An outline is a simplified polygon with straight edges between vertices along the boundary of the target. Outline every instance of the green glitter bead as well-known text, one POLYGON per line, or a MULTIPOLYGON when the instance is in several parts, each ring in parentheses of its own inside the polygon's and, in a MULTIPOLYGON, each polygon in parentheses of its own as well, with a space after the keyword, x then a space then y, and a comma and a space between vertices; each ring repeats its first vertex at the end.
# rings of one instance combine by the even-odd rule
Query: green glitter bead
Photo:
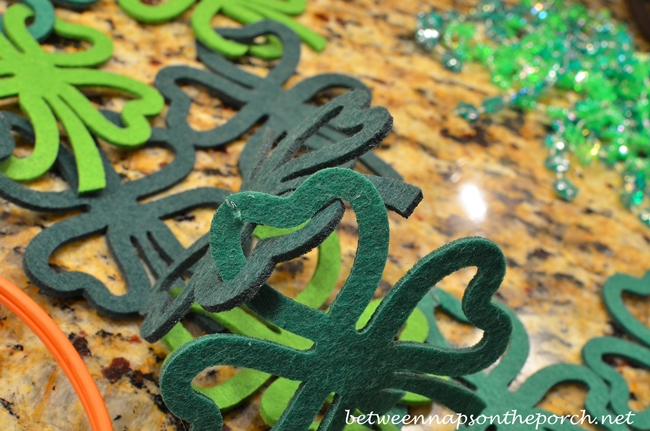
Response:
POLYGON ((472 104, 466 103, 461 101, 456 107, 455 111, 457 115, 469 122, 476 122, 479 118, 479 110, 472 104))
POLYGON ((562 154, 553 154, 548 157, 545 161, 545 167, 555 172, 564 173, 568 171, 570 167, 570 163, 568 159, 562 154))
POLYGON ((645 208, 639 212, 638 216, 639 220, 647 226, 650 227, 650 208, 645 208))
POLYGON ((430 51, 434 49, 439 43, 441 36, 440 32, 436 29, 429 28, 427 29, 418 29, 416 32, 415 38, 417 45, 424 49, 426 51, 430 51))
POLYGON ((456 54, 449 51, 446 51, 442 56, 442 62, 446 69, 459 73, 462 69, 462 63, 456 54))
POLYGON ((643 203, 644 199, 644 192, 641 190, 637 190, 630 192, 625 192, 621 193, 621 198, 624 206, 628 208, 632 208, 639 205, 643 203))
POLYGON ((432 12, 426 13, 421 12, 417 15, 416 22, 417 29, 442 29, 444 22, 443 18, 435 11, 430 11, 432 12))
POLYGON ((486 114, 490 114, 498 112, 504 109, 506 105, 502 97, 494 97, 485 99, 482 103, 482 106, 486 114))
POLYGON ((569 180, 565 178, 561 178, 554 182, 553 188, 557 196, 566 201, 571 202, 577 197, 578 191, 577 187, 569 180))

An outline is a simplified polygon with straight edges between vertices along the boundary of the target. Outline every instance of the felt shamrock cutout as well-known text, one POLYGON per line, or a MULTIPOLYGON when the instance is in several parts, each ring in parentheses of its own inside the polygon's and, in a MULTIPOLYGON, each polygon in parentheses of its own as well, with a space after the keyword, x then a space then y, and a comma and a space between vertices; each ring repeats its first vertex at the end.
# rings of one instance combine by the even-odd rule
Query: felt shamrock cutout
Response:
MULTIPOLYGON (((269 134, 279 137, 300 125, 318 108, 308 103, 314 96, 325 90, 338 88, 349 89, 365 93, 366 105, 370 102, 372 95, 369 89, 356 78, 340 74, 324 74, 310 77, 287 91, 282 86, 294 74, 300 58, 300 46, 298 38, 291 30, 281 24, 271 21, 264 21, 238 29, 216 29, 224 37, 240 41, 251 41, 261 35, 275 34, 282 42, 284 47, 283 57, 267 76, 263 78, 245 71, 218 54, 197 43, 197 55, 209 71, 183 66, 172 66, 162 69, 156 76, 155 85, 169 102, 168 121, 171 127, 185 129, 188 137, 199 147, 217 146, 235 139, 261 123, 261 127, 248 142, 240 158, 240 170, 244 181, 249 179, 258 163, 260 153, 268 142, 269 134), (186 123, 192 100, 179 86, 188 84, 198 85, 206 88, 230 106, 241 110, 224 125, 213 130, 198 133, 186 123)), ((310 136, 303 144, 309 149, 317 149, 346 139, 345 132, 326 126, 310 136)), ((400 175, 389 165, 371 152, 361 152, 356 156, 373 174, 401 180, 400 175)), ((385 121, 382 129, 387 135, 392 124, 386 115, 374 121, 385 121)), ((373 148, 386 136, 377 135, 373 148)))
MULTIPOLYGON (((211 21, 214 16, 221 13, 243 24, 247 24, 267 19, 279 22, 290 28, 299 35, 301 39, 313 49, 319 52, 324 49, 327 40, 308 28, 291 19, 288 15, 298 15, 305 11, 307 0, 201 0, 192 15, 191 25, 198 40, 210 49, 230 58, 241 57, 247 53, 265 59, 274 59, 282 56, 282 45, 276 40, 270 37, 265 44, 252 45, 244 44, 225 39, 213 30, 211 26, 211 21)), ((120 6, 130 15, 139 21, 154 24, 171 20, 185 11, 193 4, 195 0, 172 0, 155 6, 149 5, 140 0, 119 0, 120 6)))
MULTIPOLYGON (((322 306, 333 289, 338 278, 341 260, 340 246, 337 234, 333 232, 318 248, 319 255, 317 265, 311 280, 300 293, 296 296, 295 300, 312 308, 318 308, 322 306)), ((279 343, 296 347, 307 347, 311 344, 308 340, 277 328, 271 329, 269 325, 252 316, 240 307, 221 313, 209 313, 195 303, 190 311, 198 315, 202 315, 212 320, 231 332, 274 341, 279 343)), ((237 405, 265 384, 271 376, 255 370, 243 370, 223 383, 210 388, 194 388, 209 397, 224 409, 228 409, 237 405)), ((163 342, 173 351, 194 338, 179 322, 168 334, 163 337, 163 342)), ((295 230, 274 229, 266 226, 259 226, 254 233, 255 237, 262 240, 288 234, 295 230)), ((181 293, 176 290, 175 294, 181 293)))
POLYGON ((143 143, 150 137, 151 129, 146 117, 158 114, 164 105, 163 97, 154 89, 145 84, 124 76, 87 68, 103 63, 111 57, 112 44, 109 38, 96 30, 57 19, 54 28, 58 35, 72 39, 89 41, 93 46, 87 51, 76 53, 46 53, 27 31, 24 21, 33 16, 33 12, 24 5, 14 5, 6 12, 4 24, 7 36, 0 34, 0 68, 5 76, 0 87, 0 98, 18 96, 20 107, 33 122, 36 137, 33 153, 25 158, 11 157, 0 166, 0 170, 10 178, 21 181, 35 179, 47 171, 55 163, 59 145, 58 117, 67 133, 74 153, 78 172, 78 191, 82 193, 101 190, 107 184, 100 154, 91 133, 114 145, 132 147, 143 143), (93 107, 89 100, 78 90, 79 86, 105 87, 123 91, 138 98, 127 102, 121 114, 126 127, 120 127, 109 121, 93 107))
MULTIPOLYGON (((28 31, 36 40, 41 41, 47 38, 53 30, 56 18, 53 4, 75 10, 80 10, 85 9, 95 4, 98 0, 22 0, 22 2, 29 6, 35 13, 34 21, 28 27, 28 31)), ((3 20, 0 14, 0 31, 3 32, 3 20)))
POLYGON ((624 303, 622 296, 623 292, 628 292, 638 296, 650 296, 650 272, 647 272, 641 279, 622 274, 616 274, 608 279, 602 289, 603 300, 607 310, 617 326, 643 345, 637 344, 623 339, 612 337, 601 337, 590 340, 583 349, 583 361, 595 372, 602 377, 609 386, 610 390, 609 400, 612 410, 619 415, 626 415, 630 412, 634 413, 632 428, 639 430, 650 430, 650 407, 640 411, 634 411, 627 405, 631 395, 626 379, 621 375, 604 360, 606 356, 615 357, 620 357, 632 364, 650 370, 650 330, 631 315, 624 303))
MULTIPOLYGON (((532 375, 514 392, 508 388, 525 364, 530 348, 525 328, 511 309, 502 304, 495 303, 506 312, 513 325, 512 337, 507 351, 496 367, 487 374, 483 372, 459 377, 475 389, 475 393, 487 406, 479 413, 489 418, 478 420, 470 427, 471 418, 466 418, 464 422, 469 429, 525 431, 533 428, 550 431, 587 429, 578 425, 583 416, 558 419, 558 416, 536 406, 551 389, 558 384, 570 382, 582 384, 589 389, 585 402, 585 409, 593 420, 612 415, 607 409, 608 400, 607 388, 599 377, 586 367, 574 364, 558 364, 545 367, 532 375), (519 417, 515 418, 514 409, 519 417), (495 418, 492 422, 489 417, 495 418), (526 422, 532 416, 531 421, 526 422)), ((433 314, 434 308, 439 307, 458 321, 468 323, 463 311, 460 301, 442 289, 433 289, 426 301, 422 301, 419 306, 429 321, 430 330, 428 342, 436 345, 449 346, 437 327, 433 314)), ((626 430, 624 426, 607 423, 601 427, 608 430, 626 430)))
MULTIPOLYGON (((368 108, 369 96, 366 92, 353 91, 338 97, 317 109, 300 126, 293 129, 280 141, 269 157, 268 151, 273 140, 268 141, 258 153, 256 162, 251 160, 252 166, 244 180, 242 188, 277 195, 293 191, 311 174, 325 168, 348 165, 362 154, 378 144, 378 138, 385 134, 387 125, 392 121, 385 108, 368 108), (342 130, 355 131, 340 142, 330 142, 315 150, 295 157, 301 146, 313 136, 319 133, 326 126, 338 127, 342 130)), ((142 337, 151 342, 157 341, 188 313, 195 299, 194 288, 201 280, 215 277, 215 269, 209 256, 205 256, 208 246, 207 237, 198 241, 183 254, 156 283, 149 302, 140 312, 146 317, 140 330, 142 337), (176 298, 172 298, 167 292, 178 283, 178 278, 192 268, 196 268, 195 275, 176 298)), ((405 217, 409 216, 422 198, 421 189, 393 179, 374 176, 368 176, 379 192, 386 207, 405 217)), ((284 254, 296 247, 301 250, 316 232, 331 231, 335 218, 341 216, 341 209, 336 209, 335 205, 319 214, 305 228, 285 237, 294 239, 288 240, 284 254)), ((270 249, 281 243, 286 239, 274 238, 267 240, 270 249)), ((183 129, 172 122, 175 131, 183 129)), ((245 237, 246 238, 253 232, 251 228, 245 237)), ((243 154, 251 141, 246 144, 243 154)))
MULTIPOLYGON (((400 400, 406 391, 418 393, 460 412, 477 413, 485 404, 465 387, 426 374, 459 376, 479 371, 494 361, 506 347, 511 325, 503 312, 489 301, 501 283, 505 270, 504 258, 497 246, 482 238, 465 238, 446 245, 423 258, 391 290, 363 329, 357 331, 356 323, 370 302, 380 280, 388 254, 388 218, 380 195, 368 180, 351 170, 332 168, 315 173, 288 197, 277 197, 255 192, 243 192, 230 196, 216 213, 211 227, 210 246, 213 260, 221 279, 203 279, 195 284, 196 301, 207 309, 230 308, 247 299, 246 306, 253 312, 277 326, 315 342, 310 350, 300 350, 259 339, 237 335, 217 334, 201 337, 186 344, 174 352, 163 366, 160 383, 164 401, 173 413, 192 424, 195 431, 221 429, 222 418, 218 408, 212 401, 192 389, 191 382, 198 372, 213 365, 231 365, 255 369, 302 383, 274 430, 306 430, 331 393, 336 393, 324 416, 319 430, 341 430, 345 425, 346 410, 383 414, 400 400), (306 307, 282 295, 265 284, 267 269, 277 260, 291 259, 303 251, 296 248, 286 253, 253 253, 246 259, 239 240, 246 222, 289 229, 311 219, 302 231, 340 199, 348 202, 357 215, 359 238, 357 253, 350 275, 327 313, 306 307), (464 349, 445 348, 419 343, 394 341, 394 338, 420 300, 434 284, 449 274, 468 266, 478 266, 477 274, 468 287, 463 300, 463 307, 469 321, 484 330, 483 340, 475 346, 464 349)), ((315 235, 305 248, 315 246, 323 240, 315 235)))
MULTIPOLYGON (((194 166, 194 151, 180 136, 167 129, 155 129, 150 144, 166 148, 175 153, 175 159, 163 169, 139 180, 123 183, 109 162, 102 156, 107 182, 106 188, 93 196, 84 197, 71 190, 60 192, 40 192, 26 188, 4 176, 0 176, 0 196, 23 207, 38 211, 53 213, 80 210, 85 212, 56 223, 40 232, 25 249, 24 269, 31 281, 45 291, 54 295, 64 297, 83 294, 99 312, 115 318, 135 316, 151 292, 151 283, 144 264, 155 277, 165 270, 169 262, 185 250, 162 220, 198 207, 216 207, 229 195, 228 191, 210 187, 193 189, 145 203, 138 201, 167 190, 187 176, 194 166), (124 277, 128 290, 125 295, 113 295, 100 280, 88 273, 78 272, 58 272, 50 266, 49 259, 55 251, 66 244, 99 234, 105 235, 112 255, 124 277)), ((6 157, 11 154, 14 144, 10 131, 14 130, 28 141, 34 141, 33 130, 25 119, 4 111, 0 118, 0 156, 6 157)), ((59 152, 59 168, 72 189, 76 186, 77 179, 72 155, 62 147, 59 152)), ((116 113, 105 113, 113 121, 120 123, 116 113)))

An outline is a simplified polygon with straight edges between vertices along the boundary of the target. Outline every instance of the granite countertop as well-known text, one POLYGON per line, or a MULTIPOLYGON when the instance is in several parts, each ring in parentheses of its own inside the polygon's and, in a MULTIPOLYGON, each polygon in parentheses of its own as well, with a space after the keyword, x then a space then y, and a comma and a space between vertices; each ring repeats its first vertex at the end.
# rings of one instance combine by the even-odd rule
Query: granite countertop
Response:
MULTIPOLYGON (((510 112, 472 126, 454 115, 453 108, 461 100, 478 104, 485 96, 500 94, 483 69, 470 63, 460 75, 447 71, 433 58, 415 47, 412 37, 416 12, 430 8, 467 10, 475 1, 464 2, 399 0, 309 0, 307 12, 297 19, 329 39, 330 43, 321 55, 304 47, 302 59, 291 85, 317 73, 342 72, 361 78, 374 92, 373 104, 387 107, 394 117, 394 129, 377 152, 403 174, 405 181, 423 188, 424 200, 407 221, 391 213, 390 257, 383 278, 383 289, 388 289, 422 256, 454 239, 477 234, 498 243, 508 260, 507 274, 497 297, 516 311, 531 337, 531 355, 516 383, 545 365, 565 361, 579 364, 581 348, 589 338, 615 333, 599 297, 604 281, 618 271, 641 277, 650 261, 650 231, 622 206, 616 190, 620 187, 620 175, 599 165, 581 169, 571 177, 581 191, 573 204, 557 200, 551 188, 554 175, 543 167, 545 126, 542 111, 523 114, 510 112), (467 199, 467 190, 478 190, 479 199, 467 199)), ((187 427, 166 410, 157 386, 161 364, 168 351, 162 343, 149 344, 139 337, 139 320, 116 321, 99 316, 84 300, 61 300, 45 295, 28 282, 21 265, 26 244, 42 229, 63 217, 30 212, 0 200, 0 272, 21 287, 51 315, 82 355, 106 401, 116 430, 183 430, 187 427)), ((0 305, 0 428, 4 430, 90 430, 83 410, 69 382, 39 339, 6 308, 0 305)), ((193 35, 188 25, 190 12, 172 22, 157 26, 140 25, 122 12, 114 0, 101 0, 94 8, 81 14, 59 9, 56 15, 72 22, 93 26, 114 38, 114 56, 103 68, 151 83, 158 69, 175 63, 203 67, 196 61, 193 35)), ((106 282, 113 292, 124 292, 125 286, 102 236, 64 246, 51 260, 63 270, 85 269, 106 282)), ((222 150, 198 151, 194 173, 167 194, 199 185, 212 185, 236 191, 240 184, 236 164, 243 142, 236 142, 222 150)), ((159 149, 142 149, 130 153, 104 146, 120 175, 132 180, 157 170, 171 159, 171 154, 159 149)), ((200 88, 186 87, 194 102, 189 120, 198 129, 211 128, 234 113, 200 88)), ((208 230, 212 211, 198 210, 166 222, 186 247, 208 230)), ((270 282, 293 292, 306 282, 316 260, 313 252, 296 264, 282 264, 270 282)), ((259 396, 226 414, 226 430, 266 430, 259 413, 259 396)), ((568 385, 556 388, 541 404, 557 414, 580 411, 585 392, 581 389, 568 385)), ((629 404, 638 410, 650 405, 650 373, 620 363, 617 369, 627 378, 636 399, 629 404)), ((346 217, 340 229, 344 260, 339 285, 350 267, 356 244, 353 217, 346 217)), ((473 344, 480 335, 441 317, 443 332, 458 345, 473 344)), ((468 270, 448 277, 440 284, 459 297, 473 273, 468 270)), ((650 302, 630 299, 626 303, 640 321, 650 326, 650 302)), ((618 19, 629 17, 623 1, 590 2, 590 8, 610 7, 618 19)), ((47 191, 61 186, 60 180, 49 174, 32 185, 47 191)), ((242 66, 263 75, 268 64, 258 59, 241 60, 242 66)), ((119 108, 124 101, 117 96, 92 99, 107 108, 119 108)), ((227 18, 217 17, 214 25, 232 25, 227 18)), ((411 411, 426 415, 432 407, 424 406, 411 411)), ((49 49, 72 50, 72 46, 56 45, 49 49)), ((161 116, 152 123, 162 127, 161 116)))

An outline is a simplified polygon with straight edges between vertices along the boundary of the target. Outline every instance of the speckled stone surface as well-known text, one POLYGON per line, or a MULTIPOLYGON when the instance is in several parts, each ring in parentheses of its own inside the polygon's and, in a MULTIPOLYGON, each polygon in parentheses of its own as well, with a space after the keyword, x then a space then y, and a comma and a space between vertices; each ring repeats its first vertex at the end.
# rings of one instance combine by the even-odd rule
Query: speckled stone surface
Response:
MULTIPOLYGON (((408 221, 391 214, 390 258, 383 278, 382 289, 387 290, 420 258, 448 241, 468 235, 482 235, 498 243, 508 260, 508 272, 498 297, 516 310, 531 336, 531 355, 516 383, 545 365, 565 361, 579 363, 581 348, 588 338, 615 333, 598 295, 605 280, 618 271, 641 277, 650 263, 650 231, 621 207, 616 191, 620 186, 619 175, 598 165, 580 170, 572 177, 581 192, 572 204, 556 199, 551 189, 552 174, 543 167, 544 116, 537 112, 521 115, 511 111, 498 118, 472 126, 454 116, 453 109, 460 99, 478 104, 483 97, 499 93, 479 66, 468 65, 462 75, 446 71, 430 56, 417 49, 412 40, 415 14, 432 6, 467 10, 474 2, 395 0, 309 0, 308 11, 298 19, 331 41, 321 55, 306 48, 293 83, 320 72, 341 72, 359 77, 374 90, 374 104, 387 107, 395 118, 395 128, 378 153, 404 175, 406 181, 422 187, 425 199, 408 221)), ((26 244, 42 229, 62 218, 27 211, 0 200, 0 272, 21 287, 49 313, 78 348, 104 396, 116 430, 182 430, 187 428, 164 408, 157 384, 161 364, 168 351, 161 343, 150 345, 138 337, 139 321, 115 321, 98 316, 83 300, 60 300, 46 296, 28 282, 20 266, 26 244)), ((69 382, 38 338, 4 307, 0 305, 0 430, 88 430, 89 424, 69 382)), ((93 9, 82 14, 58 9, 60 18, 95 27, 114 38, 114 56, 103 68, 151 83, 159 68, 177 63, 202 67, 197 63, 188 12, 174 22, 157 26, 141 26, 121 11, 113 0, 101 0, 93 9)), ((53 257, 52 263, 68 270, 86 270, 105 281, 113 292, 124 292, 123 281, 102 237, 67 245, 53 257)), ((212 185, 236 191, 240 183, 236 163, 243 142, 235 142, 222 151, 199 151, 193 174, 167 194, 200 185, 212 185)), ((118 172, 131 180, 153 172, 170 160, 171 155, 162 150, 146 149, 129 153, 105 147, 118 172)), ((234 113, 200 88, 186 88, 194 101, 189 121, 201 130, 223 122, 234 113)), ((307 282, 315 261, 315 253, 281 266, 270 282, 290 295, 307 282)), ((202 210, 166 222, 186 247, 207 230, 212 213, 202 210)), ((226 429, 234 430, 263 430, 258 397, 226 414, 226 429)), ((557 388, 541 404, 560 415, 578 411, 585 395, 583 390, 569 385, 557 388)), ((616 365, 630 383, 636 400, 630 405, 638 410, 650 404, 650 374, 621 362, 616 365)), ((340 229, 344 259, 340 285, 349 269, 356 249, 354 218, 347 214, 340 229)), ((457 345, 476 343, 480 334, 441 318, 442 329, 457 345)), ((441 285, 459 296, 473 273, 466 271, 447 278, 441 285)), ((628 303, 635 316, 650 326, 650 302, 631 299, 628 303)), ((621 1, 590 2, 590 8, 610 7, 617 18, 627 19, 627 8, 621 1)), ((45 190, 63 187, 61 181, 50 174, 32 185, 45 190)), ((262 75, 268 69, 264 61, 243 59, 242 66, 262 75)), ((107 108, 120 108, 121 98, 103 95, 92 100, 107 108)), ((220 370, 202 376, 203 384, 216 380, 232 371, 220 370)), ((428 414, 431 405, 412 409, 412 413, 428 414)), ((57 44, 46 49, 73 50, 73 46, 57 44)), ((217 17, 214 25, 232 24, 227 18, 217 17)), ((410 430, 430 429, 413 425, 410 430)), ((152 121, 161 127, 161 117, 152 121)))

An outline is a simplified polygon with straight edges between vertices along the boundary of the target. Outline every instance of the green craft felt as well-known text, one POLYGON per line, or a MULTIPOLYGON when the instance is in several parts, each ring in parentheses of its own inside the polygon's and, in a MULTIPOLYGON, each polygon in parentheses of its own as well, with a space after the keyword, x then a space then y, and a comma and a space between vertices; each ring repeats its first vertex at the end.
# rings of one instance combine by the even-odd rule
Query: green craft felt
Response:
MULTIPOLYGON (((304 289, 296 296, 295 300, 312 308, 317 308, 323 305, 336 284, 340 270, 341 258, 340 246, 337 234, 333 232, 319 247, 317 266, 309 282, 304 289)), ((233 333, 241 334, 272 341, 300 349, 308 349, 313 343, 308 340, 279 329, 272 329, 266 324, 255 318, 241 308, 237 308, 223 313, 208 313, 197 304, 193 304, 191 312, 203 315, 222 325, 233 333)), ((253 370, 245 370, 223 383, 210 388, 194 388, 210 398, 223 409, 228 409, 237 405, 261 387, 272 376, 253 370)), ((173 351, 193 338, 179 323, 161 339, 173 351)), ((263 239, 275 237, 289 233, 294 230, 278 229, 266 226, 258 226, 253 234, 258 238, 263 239)), ((181 290, 177 290, 174 294, 178 295, 181 290)))
MULTIPOLYGON (((512 335, 507 352, 501 359, 497 366, 487 374, 480 372, 459 378, 475 389, 475 394, 485 402, 486 408, 480 413, 487 416, 497 415, 503 419, 505 414, 514 410, 525 419, 529 415, 540 416, 545 423, 553 414, 537 406, 552 388, 563 383, 578 383, 587 387, 588 393, 585 402, 585 410, 593 417, 599 418, 612 413, 607 410, 608 400, 608 391, 602 380, 588 368, 573 364, 557 364, 545 367, 533 374, 514 391, 509 388, 514 379, 518 376, 527 359, 530 347, 526 330, 513 311, 504 305, 498 304, 507 314, 513 325, 512 335)), ((428 301, 419 303, 429 320, 430 328, 428 343, 444 346, 449 346, 437 327, 436 320, 432 317, 434 308, 438 307, 462 323, 469 323, 463 313, 460 301, 440 288, 431 290, 428 301)), ((509 430, 522 431, 531 429, 531 425, 517 422, 513 424, 512 416, 508 424, 491 423, 477 424, 465 428, 496 431, 501 430, 509 430)), ((586 429, 577 425, 572 425, 568 423, 541 424, 539 429, 549 431, 586 429)), ((625 430, 624 426, 607 424, 603 429, 612 430, 625 430)))
MULTIPOLYGON (((55 18, 54 8, 51 2, 47 0, 23 0, 23 2, 33 10, 35 14, 33 22, 29 25, 28 30, 32 37, 38 41, 42 41, 48 37, 52 33, 55 22, 55 18)), ((0 15, 0 32, 4 33, 3 17, 0 15)))
POLYGON ((24 22, 34 14, 29 8, 23 5, 13 5, 6 11, 4 23, 7 36, 0 34, 0 65, 6 77, 0 87, 0 98, 18 97, 21 109, 32 121, 36 137, 33 153, 26 158, 11 157, 0 165, 0 171, 12 179, 22 181, 35 179, 52 167, 58 154, 59 142, 58 119, 67 133, 75 156, 79 178, 78 189, 80 193, 92 192, 104 189, 106 181, 101 158, 91 133, 114 145, 130 147, 142 144, 150 137, 151 129, 146 117, 158 114, 163 108, 164 100, 156 90, 145 84, 123 76, 88 68, 102 63, 111 57, 112 43, 108 37, 96 30, 57 19, 53 29, 58 36, 76 40, 84 40, 93 44, 91 49, 77 53, 46 53, 28 32, 24 22), (126 127, 120 127, 106 119, 77 88, 86 86, 103 87, 123 91, 137 98, 126 103, 121 116, 126 127))
MULTIPOLYGON (((388 254, 388 218, 380 195, 366 178, 348 169, 332 168, 315 173, 288 197, 279 197, 253 192, 241 192, 228 198, 216 213, 212 227, 221 231, 220 239, 211 228, 210 245, 217 269, 223 281, 202 279, 204 283, 211 281, 211 288, 195 285, 196 302, 233 305, 258 290, 246 304, 250 310, 276 326, 313 341, 315 346, 308 350, 298 350, 272 342, 239 335, 225 334, 208 335, 187 343, 171 354, 163 367, 160 381, 164 401, 173 413, 192 424, 196 431, 221 429, 223 423, 219 409, 210 399, 194 391, 190 384, 198 372, 213 365, 231 365, 254 369, 291 380, 303 382, 273 429, 298 431, 307 429, 331 393, 337 393, 321 421, 322 430, 341 430, 345 425, 345 410, 384 413, 402 398, 406 391, 418 393, 459 412, 477 413, 485 404, 466 388, 453 382, 431 377, 425 374, 458 376, 476 372, 491 364, 506 348, 511 325, 504 312, 490 302, 505 274, 505 259, 495 244, 483 238, 466 238, 452 242, 421 259, 388 293, 366 326, 359 332, 355 324, 372 299, 381 278, 388 254), (323 210, 341 198, 349 203, 357 216, 359 239, 356 257, 349 276, 327 313, 307 307, 285 297, 266 285, 258 270, 266 267, 267 260, 254 257, 255 249, 247 261, 241 250, 240 238, 244 221, 287 229, 312 219, 301 231, 306 229, 323 210), (467 287, 463 300, 463 310, 471 323, 484 331, 482 341, 470 348, 456 349, 394 340, 418 302, 434 284, 453 272, 469 266, 478 267, 477 274, 467 287), (235 278, 246 284, 242 287, 231 283, 235 278)), ((314 246, 322 239, 314 236, 309 245, 314 246)), ((268 253, 272 259, 278 253, 268 253)))
POLYGON ((613 356, 625 358, 628 362, 650 370, 650 330, 630 314, 623 300, 623 292, 645 297, 650 295, 650 271, 641 278, 637 278, 623 274, 616 274, 609 278, 604 285, 602 291, 603 301, 608 312, 616 324, 629 335, 645 345, 638 345, 626 340, 610 337, 595 338, 589 341, 583 350, 583 361, 595 372, 606 381, 610 388, 610 403, 613 410, 618 414, 626 414, 632 410, 635 414, 632 428, 642 430, 650 429, 650 407, 635 413, 629 406, 630 390, 624 377, 620 374, 605 361, 605 356, 613 356))
MULTIPOLYGON (((192 171, 194 163, 194 152, 183 140, 183 136, 166 129, 155 129, 151 145, 166 148, 174 153, 175 159, 162 170, 138 180, 122 184, 121 179, 107 160, 102 158, 108 183, 104 190, 91 196, 79 196, 74 189, 77 183, 72 155, 61 147, 59 157, 59 169, 72 189, 61 192, 41 192, 29 189, 0 174, 0 196, 16 204, 36 211, 54 213, 84 210, 81 214, 67 218, 39 232, 25 249, 24 269, 31 281, 49 294, 65 297, 83 295, 100 313, 116 318, 136 316, 148 297, 152 288, 148 272, 156 276, 162 273, 173 258, 183 252, 183 247, 162 220, 198 207, 216 208, 230 192, 216 188, 197 188, 145 203, 139 201, 163 192, 179 182, 192 171), (49 264, 50 257, 66 244, 100 234, 105 234, 109 249, 127 285, 127 294, 113 295, 104 284, 89 273, 58 271, 49 264)), ((2 112, 0 124, 0 154, 6 157, 14 148, 12 129, 28 141, 33 140, 33 132, 27 120, 8 112, 2 112)), ((119 124, 119 117, 114 113, 107 113, 110 119, 119 124)))
MULTIPOLYGON (((192 14, 191 25, 198 40, 212 50, 230 58, 236 58, 248 54, 261 58, 270 60, 278 58, 283 54, 282 45, 277 39, 270 37, 265 44, 242 43, 225 39, 212 29, 211 22, 214 16, 221 13, 243 24, 249 24, 267 19, 279 22, 289 27, 307 44, 314 50, 319 52, 325 48, 327 40, 308 28, 291 19, 289 15, 300 15, 305 9, 307 0, 201 0, 192 14)), ((192 0, 173 0, 154 6, 146 4, 139 0, 119 0, 120 6, 130 15, 139 21, 152 24, 160 23, 171 20, 182 13, 196 2, 192 0)))
MULTIPOLYGON (((301 125, 317 108, 308 102, 320 92, 333 88, 352 89, 365 93, 365 106, 369 105, 372 96, 370 90, 358 79, 343 74, 323 74, 308 78, 286 91, 283 86, 294 74, 300 58, 300 43, 296 35, 289 29, 281 24, 271 21, 263 21, 241 28, 221 28, 216 31, 225 38, 248 44, 260 36, 276 35, 284 47, 283 56, 265 78, 245 71, 222 56, 197 43, 197 55, 208 71, 185 66, 171 66, 162 69, 156 76, 155 85, 169 102, 168 127, 185 129, 187 138, 197 147, 212 148, 234 140, 261 123, 259 130, 248 142, 240 158, 239 165, 244 180, 248 180, 259 161, 260 154, 266 146, 269 134, 278 137, 301 125), (189 84, 205 87, 214 95, 239 112, 224 125, 207 131, 196 131, 186 124, 192 100, 180 87, 189 84)), ((305 144, 307 148, 313 150, 337 144, 349 137, 329 125, 325 125, 317 133, 310 135, 305 144)), ((398 173, 389 165, 370 151, 356 155, 365 166, 376 175, 396 179, 401 179, 398 173)), ((385 126, 385 134, 391 129, 387 123, 378 125, 369 123, 367 118, 363 123, 369 127, 385 126)), ((348 145, 355 147, 366 144, 352 140, 348 145)), ((377 147, 383 136, 371 143, 369 147, 377 147)), ((387 117, 373 121, 387 121, 387 117)))
MULTIPOLYGON (((386 110, 375 108, 367 109, 368 99, 365 92, 350 92, 314 110, 311 116, 301 125, 290 131, 269 156, 268 148, 273 141, 267 140, 266 145, 254 155, 248 149, 252 139, 246 144, 239 166, 249 166, 248 171, 243 172, 244 179, 242 187, 271 194, 281 194, 290 192, 300 185, 307 175, 323 168, 348 164, 375 145, 373 136, 381 135, 387 116, 386 110), (320 132, 319 125, 333 116, 340 126, 352 126, 358 132, 337 143, 330 142, 318 149, 296 157, 300 144, 312 134, 320 132), (381 120, 373 125, 372 117, 381 120), (350 117, 347 122, 343 116, 350 117)), ((209 258, 199 263, 207 249, 207 238, 202 238, 177 260, 157 282, 151 297, 142 312, 145 317, 141 330, 142 337, 151 342, 158 340, 188 313, 195 298, 194 287, 200 283, 199 278, 210 280, 214 277, 214 266, 209 258), (178 278, 197 264, 196 274, 178 297, 173 298, 166 292, 180 284, 178 278)), ((422 198, 421 190, 396 179, 368 176, 379 192, 386 206, 404 216, 409 216, 422 198)), ((200 135, 187 133, 186 108, 181 108, 176 102, 186 100, 185 92, 173 93, 167 119, 168 126, 177 133, 183 133, 188 143, 201 148, 200 135)), ((233 136, 222 127, 209 132, 209 137, 218 138, 220 130, 228 136, 233 136)), ((221 145, 225 142, 214 138, 213 145, 221 145)), ((332 219, 327 222, 333 226, 337 222, 332 219)), ((300 241, 308 241, 308 237, 300 237, 300 241)), ((318 216, 322 221, 326 213, 318 216)), ((224 128, 236 120, 232 119, 224 128)), ((170 93, 163 91, 167 98, 170 93)), ((237 134, 242 130, 237 127, 237 134)), ((331 212, 332 217, 338 213, 331 212)))
POLYGON ((619 338, 609 337, 592 338, 582 350, 583 361, 609 385, 609 402, 613 411, 618 415, 627 415, 630 411, 635 414, 631 428, 639 430, 646 430, 650 428, 650 407, 638 412, 629 407, 630 391, 626 379, 610 365, 605 362, 605 356, 621 357, 635 366, 650 369, 650 349, 619 338))
POLYGON ((617 325, 618 325, 632 337, 647 346, 650 346, 650 329, 636 319, 629 311, 624 303, 622 293, 627 292, 639 296, 647 297, 650 296, 650 272, 647 272, 641 279, 623 274, 615 274, 607 280, 602 289, 603 302, 608 312, 617 325))
MULTIPOLYGON (((272 383, 265 391, 260 404, 260 412, 262 417, 267 424, 271 426, 275 425, 289 404, 301 382, 279 378, 272 383)), ((428 323, 423 313, 417 307, 409 317, 398 337, 400 341, 424 342, 428 334, 428 323)), ((356 329, 361 330, 368 322, 382 301, 378 299, 371 302, 361 315, 356 324, 356 329)), ((401 402, 426 402, 431 401, 426 398, 421 399, 415 394, 406 394, 401 402)), ((358 424, 352 424, 345 427, 345 431, 364 430, 368 428, 358 424)), ((315 421, 310 425, 309 430, 315 431, 321 422, 315 421)), ((212 399, 223 409, 219 403, 212 399)))

